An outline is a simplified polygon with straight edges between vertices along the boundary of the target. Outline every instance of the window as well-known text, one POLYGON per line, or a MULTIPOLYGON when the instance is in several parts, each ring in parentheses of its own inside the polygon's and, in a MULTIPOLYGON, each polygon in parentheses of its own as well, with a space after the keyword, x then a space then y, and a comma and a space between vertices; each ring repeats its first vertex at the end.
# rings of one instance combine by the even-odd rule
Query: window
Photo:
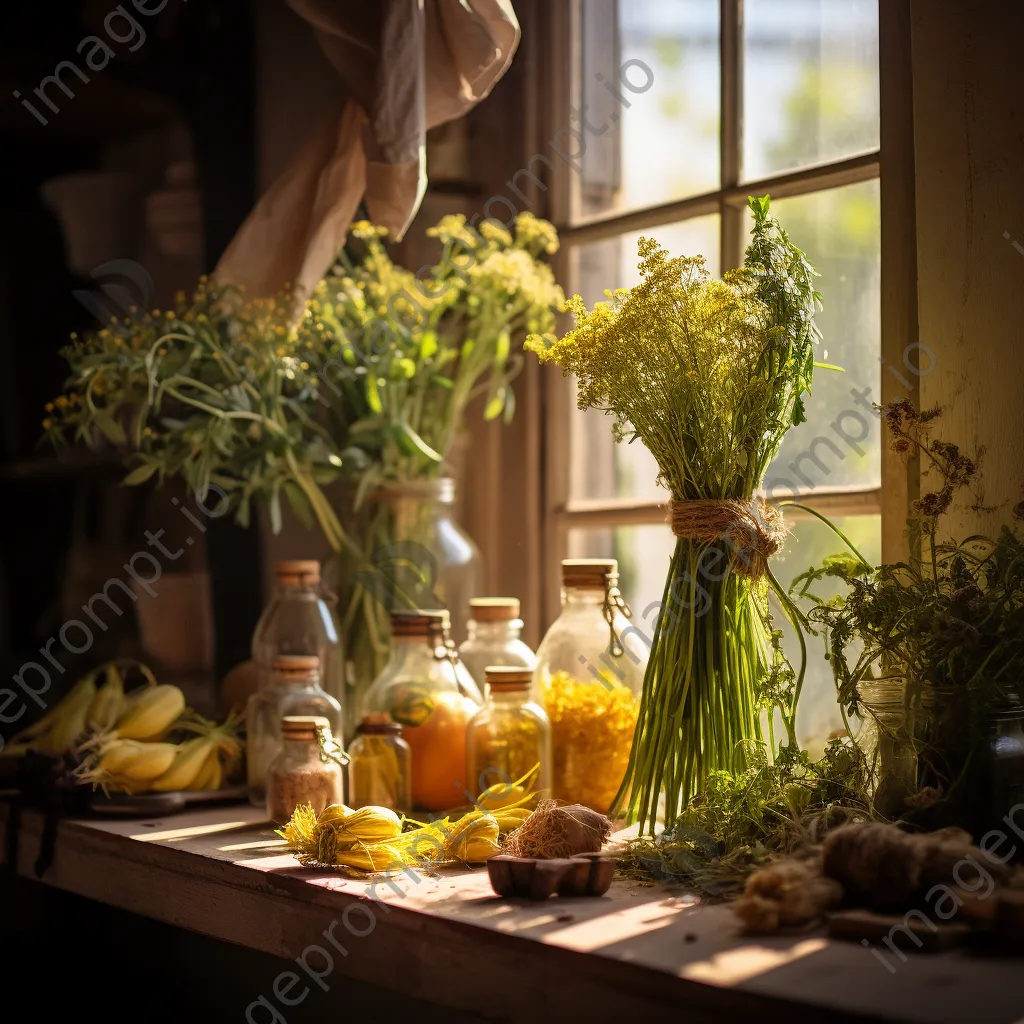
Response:
MULTIPOLYGON (((794 496, 831 516, 873 560, 881 558, 881 425, 870 404, 882 401, 879 60, 879 3, 874 0, 579 0, 553 5, 554 34, 571 52, 557 96, 568 98, 579 129, 574 158, 557 162, 556 216, 564 243, 559 265, 563 286, 593 304, 605 289, 636 284, 637 237, 651 234, 674 253, 703 254, 716 274, 741 263, 748 229, 747 195, 772 194, 773 212, 818 268, 825 307, 819 321, 824 337, 820 359, 842 366, 845 372, 817 371, 806 423, 790 433, 764 481, 770 498, 794 496)), ((620 562, 623 591, 639 612, 660 598, 672 546, 654 459, 640 444, 615 445, 605 416, 576 410, 573 384, 548 374, 546 512, 552 574, 546 585, 547 620, 557 600, 557 559, 613 554, 620 562)), ((812 744, 840 724, 828 667, 812 653, 801 711, 801 739, 812 744)), ((790 512, 791 535, 780 574, 783 581, 839 547, 825 525, 790 512)))

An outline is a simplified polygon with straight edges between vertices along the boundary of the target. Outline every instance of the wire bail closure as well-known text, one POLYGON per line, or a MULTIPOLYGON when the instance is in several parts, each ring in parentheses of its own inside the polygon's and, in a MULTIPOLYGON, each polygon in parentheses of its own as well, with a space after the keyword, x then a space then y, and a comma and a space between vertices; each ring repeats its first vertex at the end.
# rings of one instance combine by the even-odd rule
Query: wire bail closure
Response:
POLYGON ((618 587, 619 572, 607 572, 605 576, 605 599, 602 610, 603 616, 609 625, 610 639, 609 649, 612 657, 620 657, 626 652, 614 627, 615 613, 619 612, 627 619, 632 619, 632 611, 628 604, 623 597, 618 587))

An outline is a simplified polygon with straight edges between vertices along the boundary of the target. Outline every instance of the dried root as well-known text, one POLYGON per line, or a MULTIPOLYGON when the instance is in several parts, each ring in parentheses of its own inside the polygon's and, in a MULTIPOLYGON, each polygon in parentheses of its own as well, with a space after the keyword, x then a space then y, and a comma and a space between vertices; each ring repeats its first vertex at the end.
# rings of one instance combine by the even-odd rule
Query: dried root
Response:
POLYGON ((783 926, 798 926, 812 923, 820 919, 826 911, 838 905, 843 895, 843 888, 838 882, 822 875, 820 856, 805 859, 781 858, 749 875, 743 895, 733 903, 733 909, 743 923, 743 931, 750 933, 772 932, 783 926))

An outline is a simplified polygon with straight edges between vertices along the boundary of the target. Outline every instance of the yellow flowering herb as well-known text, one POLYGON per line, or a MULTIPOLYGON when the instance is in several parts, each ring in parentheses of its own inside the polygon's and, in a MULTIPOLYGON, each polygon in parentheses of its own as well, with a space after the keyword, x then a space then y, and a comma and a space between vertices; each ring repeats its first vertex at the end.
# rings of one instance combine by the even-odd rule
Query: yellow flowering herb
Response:
POLYGON ((766 568, 769 549, 755 571, 745 572, 732 532, 740 514, 768 514, 753 500, 788 428, 804 420, 803 396, 810 390, 818 332, 813 318, 821 299, 813 287, 814 268, 769 214, 769 198, 749 200, 755 223, 743 267, 713 281, 702 257, 673 257, 649 237, 639 242, 641 284, 614 292, 589 310, 578 296, 568 303, 576 325, 564 338, 530 337, 525 347, 577 377, 579 406, 612 414, 616 440, 641 441, 657 459, 660 481, 671 493, 676 544, 646 672, 639 720, 627 772, 612 807, 653 830, 662 794, 667 822, 675 819, 716 770, 743 771, 747 751, 762 741, 761 714, 766 709, 770 729, 776 707, 781 711, 789 744, 795 748, 794 719, 801 678, 784 661, 768 610, 768 588, 774 589, 795 625, 800 615, 766 568), (718 514, 727 506, 728 528, 688 529, 686 503, 711 499, 718 514))

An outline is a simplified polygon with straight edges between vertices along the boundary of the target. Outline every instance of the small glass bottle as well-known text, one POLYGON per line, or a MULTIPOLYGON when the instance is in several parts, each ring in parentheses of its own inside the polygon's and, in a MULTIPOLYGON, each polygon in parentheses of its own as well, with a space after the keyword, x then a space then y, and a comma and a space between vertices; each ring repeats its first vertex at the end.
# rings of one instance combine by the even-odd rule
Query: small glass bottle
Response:
POLYGON ((549 720, 543 709, 531 699, 532 670, 518 666, 487 666, 486 671, 487 694, 484 705, 473 717, 467 728, 467 772, 472 793, 477 796, 492 786, 503 784, 510 786, 537 768, 528 785, 536 791, 551 789, 551 732, 549 720))
POLYGON ((320 564, 315 560, 279 561, 275 566, 275 585, 270 601, 261 616, 254 631, 252 642, 252 657, 258 668, 261 687, 268 684, 272 675, 273 659, 279 655, 314 655, 320 658, 322 686, 340 705, 344 705, 344 659, 333 609, 333 598, 321 588, 320 564))
POLYGON ((562 611, 545 635, 537 651, 538 663, 534 679, 534 697, 544 708, 552 725, 552 796, 570 803, 579 803, 605 814, 610 808, 625 775, 639 708, 639 698, 652 639, 629 623, 629 610, 618 589, 618 561, 610 559, 568 559, 562 561, 562 611))
POLYGON ((372 714, 363 718, 349 747, 348 780, 348 805, 354 808, 373 805, 387 807, 399 814, 406 815, 412 811, 411 792, 411 749, 402 737, 402 726, 382 714, 372 714))
POLYGON ((331 804, 341 804, 343 797, 343 781, 341 764, 322 752, 322 747, 333 740, 328 721, 320 716, 284 716, 280 724, 282 747, 268 767, 266 778, 266 801, 267 813, 271 820, 279 824, 286 824, 299 804, 310 804, 317 815, 331 804))
POLYGON ((473 598, 469 603, 468 638, 459 648, 460 658, 479 686, 483 689, 485 668, 490 665, 523 666, 531 669, 536 666, 536 654, 519 638, 523 625, 520 615, 520 603, 517 598, 499 597, 473 598))
POLYGON ((483 701, 478 688, 448 640, 448 613, 443 610, 417 610, 394 612, 391 617, 391 654, 386 667, 363 696, 361 715, 385 714, 403 726, 403 736, 410 748, 412 759, 412 799, 415 807, 439 812, 465 803, 466 725, 483 701))
POLYGON ((281 747, 280 722, 285 715, 310 715, 324 717, 336 738, 341 736, 341 708, 337 700, 322 689, 319 680, 319 660, 316 656, 278 655, 272 662, 272 676, 268 685, 250 697, 246 715, 246 739, 247 777, 250 801, 258 807, 265 803, 265 781, 267 768, 281 747))

